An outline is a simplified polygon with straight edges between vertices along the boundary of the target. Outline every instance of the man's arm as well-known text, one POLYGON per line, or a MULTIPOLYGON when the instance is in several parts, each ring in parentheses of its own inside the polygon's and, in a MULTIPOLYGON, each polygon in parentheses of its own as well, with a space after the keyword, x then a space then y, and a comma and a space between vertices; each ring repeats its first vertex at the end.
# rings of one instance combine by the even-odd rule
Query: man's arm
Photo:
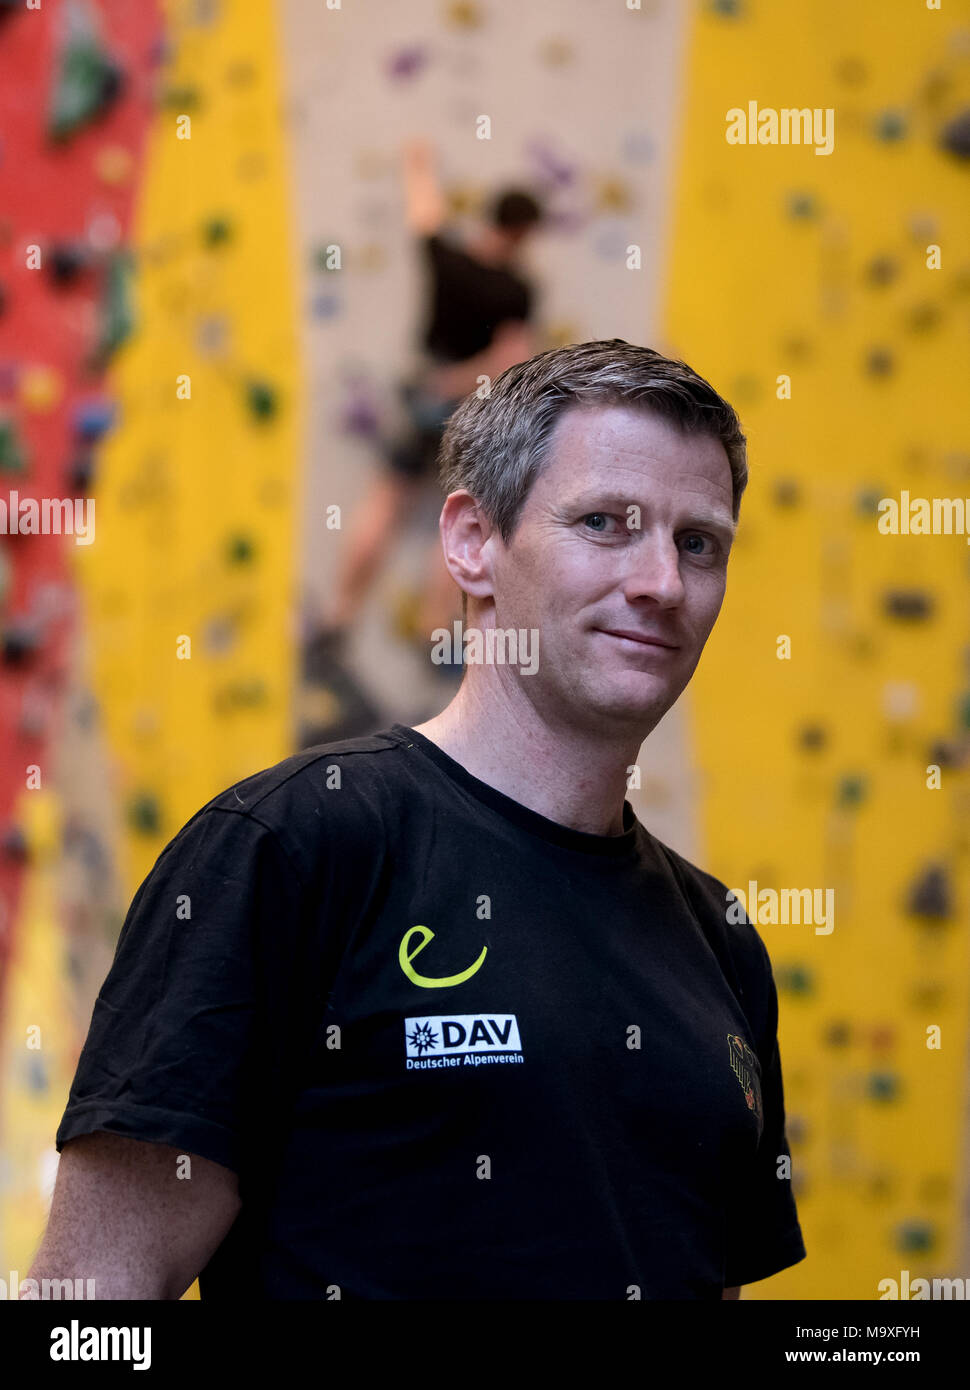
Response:
POLYGON ((445 221, 446 206, 434 169, 434 151, 430 142, 419 137, 406 142, 403 151, 406 211, 405 216, 406 224, 411 232, 419 236, 429 236, 438 232, 445 221))
POLYGON ((179 1149, 98 1131, 65 1142, 60 1158, 47 1228, 28 1276, 33 1279, 94 1279, 96 1299, 178 1300, 206 1265, 232 1225, 241 1207, 236 1173, 218 1164, 191 1154, 191 1176, 184 1176, 186 1155, 179 1149))
POLYGON ((535 348, 535 335, 530 325, 520 320, 505 320, 496 327, 490 345, 474 356, 456 363, 440 364, 433 368, 429 376, 430 385, 446 400, 463 396, 477 388, 480 375, 493 380, 509 367, 532 356, 535 348))
POLYGON ((733 1286, 722 1290, 722 1300, 738 1300, 740 1295, 740 1286, 733 1286))

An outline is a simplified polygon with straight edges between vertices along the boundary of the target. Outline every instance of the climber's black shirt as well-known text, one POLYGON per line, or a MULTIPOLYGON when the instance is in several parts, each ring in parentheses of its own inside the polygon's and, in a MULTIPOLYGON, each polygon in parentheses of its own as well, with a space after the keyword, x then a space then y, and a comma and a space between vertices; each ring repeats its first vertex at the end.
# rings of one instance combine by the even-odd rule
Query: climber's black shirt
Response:
POLYGON ((201 1298, 530 1299, 718 1299, 723 1287, 759 1280, 805 1257, 789 1178, 776 1176, 786 1144, 775 991, 766 950, 752 925, 726 922, 726 887, 654 839, 625 803, 623 834, 603 837, 561 826, 478 780, 421 734, 396 723, 381 733, 308 749, 236 784, 199 809, 163 851, 133 900, 93 1016, 56 1143, 98 1128, 174 1146, 237 1171, 243 1205, 234 1226, 200 1277, 201 1298))
POLYGON ((448 362, 468 359, 488 347, 499 324, 507 320, 528 321, 533 307, 533 293, 528 283, 511 269, 483 264, 452 242, 436 234, 421 238, 426 265, 430 273, 430 306, 424 331, 424 346, 434 358, 448 362))

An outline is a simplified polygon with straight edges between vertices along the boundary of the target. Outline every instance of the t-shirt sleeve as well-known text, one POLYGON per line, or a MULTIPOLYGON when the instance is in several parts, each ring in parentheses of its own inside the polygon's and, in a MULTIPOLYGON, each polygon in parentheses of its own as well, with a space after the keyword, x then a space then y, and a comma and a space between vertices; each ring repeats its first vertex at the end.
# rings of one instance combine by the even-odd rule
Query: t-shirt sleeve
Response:
POLYGON ((69 1139, 98 1130, 174 1146, 240 1172, 247 1144, 260 1125, 260 1106, 274 1073, 273 1041, 284 1029, 278 1019, 285 987, 278 962, 287 956, 287 939, 299 917, 300 881, 275 833, 249 814, 208 807, 199 810, 166 847, 131 902, 108 974, 100 990, 55 1142, 58 1153, 69 1139), (266 949, 275 937, 277 950, 266 949))
POLYGON ((755 1158, 731 1183, 728 1194, 725 1283, 726 1288, 756 1282, 799 1262, 807 1256, 791 1186, 789 1145, 787 1140, 781 1060, 777 1037, 778 1013, 777 993, 768 955, 760 936, 755 938, 761 963, 758 986, 750 982, 746 988, 752 1013, 760 1017, 756 1049, 761 1068, 763 1128, 755 1158))

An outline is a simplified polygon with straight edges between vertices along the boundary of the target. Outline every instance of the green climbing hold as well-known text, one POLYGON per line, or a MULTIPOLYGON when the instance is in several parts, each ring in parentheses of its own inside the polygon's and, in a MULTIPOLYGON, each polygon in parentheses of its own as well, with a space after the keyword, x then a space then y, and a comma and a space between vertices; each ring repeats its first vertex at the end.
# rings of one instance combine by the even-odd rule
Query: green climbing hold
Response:
POLYGON ((231 240, 232 234, 232 223, 225 217, 213 217, 204 224, 203 231, 204 244, 209 248, 217 247, 231 240))
POLYGON ((864 800, 867 788, 865 778, 855 775, 847 775, 840 780, 838 791, 838 805, 842 807, 857 806, 864 800))
POLYGON ((0 472, 23 473, 26 469, 26 458, 13 421, 8 418, 0 418, 0 472))
POLYGON ((262 421, 269 420, 276 415, 278 407, 278 399, 276 389, 262 380, 249 380, 246 387, 247 403, 250 411, 255 418, 262 421))
POLYGON ((160 832, 161 820, 159 800, 153 793, 145 792, 134 795, 129 802, 127 812, 127 822, 130 828, 140 834, 155 835, 160 832))
POLYGON ((121 93, 123 78, 123 71, 112 59, 100 41, 88 8, 76 3, 65 4, 62 14, 66 25, 66 35, 57 60, 48 118, 48 133, 52 140, 63 141, 110 106, 121 93))
POLYGON ((255 557, 255 546, 251 537, 241 533, 237 533, 229 538, 226 549, 227 558, 230 564, 237 565, 249 565, 255 557))
POLYGON ((117 350, 131 335, 134 325, 134 316, 131 291, 132 265, 128 252, 119 252, 111 255, 105 270, 99 310, 98 340, 93 354, 95 370, 101 370, 117 350))

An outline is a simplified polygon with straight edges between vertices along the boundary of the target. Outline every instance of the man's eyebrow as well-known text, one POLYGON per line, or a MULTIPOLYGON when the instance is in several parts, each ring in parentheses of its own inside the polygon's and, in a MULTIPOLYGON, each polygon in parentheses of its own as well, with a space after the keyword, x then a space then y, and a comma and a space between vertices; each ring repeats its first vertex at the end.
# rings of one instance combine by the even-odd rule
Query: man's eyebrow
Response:
MULTIPOLYGON (((625 511, 636 504, 630 500, 629 495, 596 490, 584 493, 567 502, 568 510, 587 510, 592 512, 604 506, 616 507, 625 511)), ((719 532, 733 540, 737 531, 737 524, 724 513, 712 511, 706 508, 693 507, 687 516, 683 524, 687 526, 708 527, 719 532)))

